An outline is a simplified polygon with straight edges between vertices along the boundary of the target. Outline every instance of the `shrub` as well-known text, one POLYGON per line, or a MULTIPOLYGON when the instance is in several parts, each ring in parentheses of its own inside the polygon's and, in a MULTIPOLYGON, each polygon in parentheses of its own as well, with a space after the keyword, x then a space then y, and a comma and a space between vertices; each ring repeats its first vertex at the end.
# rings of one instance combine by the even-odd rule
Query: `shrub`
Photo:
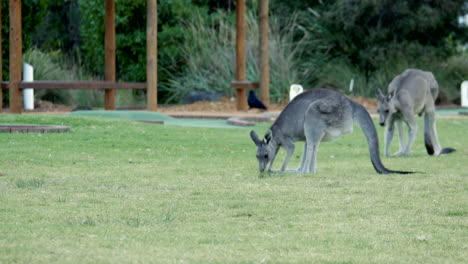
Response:
MULTIPOLYGON (((172 74, 169 80, 169 85, 165 89, 171 96, 167 98, 169 102, 180 102, 190 91, 197 90, 203 91, 210 90, 221 92, 227 96, 233 96, 235 91, 229 85, 234 80, 235 72, 235 38, 236 34, 235 23, 235 14, 222 11, 218 11, 211 21, 207 22, 201 15, 196 16, 187 24, 188 32, 187 39, 181 48, 181 52, 187 64, 187 70, 179 74, 172 74)), ((297 28, 296 15, 288 21, 288 25, 282 28, 277 18, 273 16, 270 19, 270 100, 277 102, 283 100, 287 93, 290 85, 303 79, 302 73, 300 69, 299 60, 307 36, 302 36, 299 40, 294 39, 297 28)), ((246 78, 250 81, 255 81, 259 79, 258 48, 258 20, 255 10, 249 8, 247 14, 247 41, 246 45, 247 61, 246 78)))
MULTIPOLYGON (((37 49, 33 48, 26 51, 23 55, 23 61, 33 66, 34 70, 34 80, 69 80, 68 72, 64 71, 60 66, 57 61, 57 59, 60 55, 58 51, 57 52, 45 53, 37 49)), ((45 100, 57 103, 67 104, 71 103, 71 95, 69 90, 46 90, 43 89, 35 91, 35 98, 38 99, 45 100)))
MULTIPOLYGON (((64 80, 68 81, 75 80, 93 80, 97 78, 84 72, 84 71, 79 62, 75 62, 67 58, 57 51, 46 53, 35 48, 33 48, 26 51, 23 55, 23 61, 31 64, 34 68, 34 80, 64 80)), ((56 103, 74 106, 78 105, 97 106, 103 106, 103 92, 98 90, 71 90, 41 89, 35 91, 35 98, 56 103)))

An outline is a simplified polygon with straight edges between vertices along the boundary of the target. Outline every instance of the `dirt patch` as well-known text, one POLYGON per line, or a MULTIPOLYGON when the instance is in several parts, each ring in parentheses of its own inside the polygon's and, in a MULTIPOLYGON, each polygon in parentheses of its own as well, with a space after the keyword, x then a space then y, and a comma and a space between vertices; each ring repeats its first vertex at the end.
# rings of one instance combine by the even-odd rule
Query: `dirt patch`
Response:
POLYGON ((372 98, 358 97, 351 97, 349 98, 356 102, 362 105, 367 109, 370 110, 376 110, 377 108, 377 103, 378 103, 377 99, 372 98))

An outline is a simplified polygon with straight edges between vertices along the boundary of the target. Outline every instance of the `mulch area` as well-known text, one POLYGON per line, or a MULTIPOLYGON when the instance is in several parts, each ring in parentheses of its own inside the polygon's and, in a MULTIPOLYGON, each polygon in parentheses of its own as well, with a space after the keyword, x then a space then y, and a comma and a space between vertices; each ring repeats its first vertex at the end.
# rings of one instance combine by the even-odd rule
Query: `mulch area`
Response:
POLYGON ((224 118, 246 116, 250 117, 254 116, 258 116, 264 114, 265 112, 281 112, 285 105, 283 104, 270 104, 270 105, 267 111, 263 111, 258 109, 250 109, 246 111, 237 111, 236 106, 235 100, 231 100, 225 97, 224 97, 219 101, 213 102, 205 101, 201 101, 190 104, 182 105, 173 105, 159 106, 158 111, 164 114, 176 117, 193 117, 216 118, 224 118))
MULTIPOLYGON (((236 102, 225 97, 223 97, 220 101, 214 102, 202 101, 191 104, 183 105, 161 106, 157 109, 162 113, 178 117, 188 117, 200 115, 207 117, 214 117, 218 116, 220 117, 255 116, 264 114, 266 112, 256 109, 250 109, 246 111, 236 111, 236 102)), ((353 100, 363 105, 367 110, 375 110, 377 107, 377 99, 372 99, 360 97, 352 97, 353 100)), ((268 112, 281 112, 286 105, 286 103, 282 104, 271 103, 267 111, 268 112)))

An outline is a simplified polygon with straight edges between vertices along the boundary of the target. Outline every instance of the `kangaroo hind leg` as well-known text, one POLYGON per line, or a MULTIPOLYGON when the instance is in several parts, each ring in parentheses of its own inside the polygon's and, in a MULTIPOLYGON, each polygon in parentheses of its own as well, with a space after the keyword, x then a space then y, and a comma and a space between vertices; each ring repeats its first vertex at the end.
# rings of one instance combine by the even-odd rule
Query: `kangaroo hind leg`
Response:
POLYGON ((403 122, 400 120, 398 120, 397 125, 399 137, 399 152, 402 152, 404 149, 406 144, 405 139, 405 138, 402 125, 403 122))
POLYGON ((424 116, 424 139, 427 152, 430 155, 439 155, 449 153, 455 151, 455 149, 451 148, 441 148, 438 138, 435 121, 435 112, 431 111, 433 112, 426 112, 424 116))
POLYGON ((305 158, 303 169, 302 173, 316 173, 317 165, 317 156, 319 144, 324 134, 325 133, 315 133, 313 132, 308 136, 307 141, 308 141, 305 152, 306 157, 305 158))
POLYGON ((287 165, 289 162, 294 152, 295 148, 295 144, 291 140, 287 140, 283 147, 285 148, 286 152, 286 156, 283 164, 280 170, 284 172, 286 169, 287 165))
POLYGON ((437 82, 434 79, 431 85, 431 90, 430 88, 431 95, 430 99, 427 100, 425 104, 424 115, 424 139, 426 150, 429 155, 439 155, 453 152, 456 149, 450 148, 442 148, 439 142, 436 128, 435 117, 436 119, 435 112, 435 104, 434 102, 438 95, 438 91, 439 91, 437 82))
POLYGON ((306 139, 306 143, 304 151, 305 159, 301 165, 303 173, 316 173, 317 163, 317 154, 319 145, 324 136, 326 132, 327 127, 325 121, 321 119, 321 114, 313 109, 313 107, 309 107, 307 114, 306 120, 304 126, 304 131, 306 139))
POLYGON ((439 152, 440 154, 440 145, 438 142, 435 125, 435 119, 434 112, 426 112, 424 116, 424 140, 426 149, 428 154, 433 156, 435 152, 437 156, 439 152))

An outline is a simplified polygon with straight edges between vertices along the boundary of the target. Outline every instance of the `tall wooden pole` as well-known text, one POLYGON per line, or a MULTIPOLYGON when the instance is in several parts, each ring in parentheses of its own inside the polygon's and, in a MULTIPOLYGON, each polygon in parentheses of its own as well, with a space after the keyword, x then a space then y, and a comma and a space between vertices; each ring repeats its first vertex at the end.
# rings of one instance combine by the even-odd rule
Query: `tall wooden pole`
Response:
MULTIPOLYGON (((246 21, 245 17, 246 13, 246 5, 245 0, 237 0, 236 3, 236 71, 235 75, 236 81, 245 81, 246 79, 246 21)), ((237 89, 237 110, 247 110, 246 89, 237 89)))
MULTIPOLYGON (((116 60, 115 55, 116 51, 115 30, 115 4, 114 0, 106 0, 105 5, 105 80, 116 82, 116 60)), ((116 89, 105 89, 105 110, 116 110, 115 101, 116 89)))
POLYGON ((268 12, 269 0, 259 0, 259 30, 260 38, 259 36, 260 56, 260 81, 259 79, 260 87, 260 100, 268 107, 270 103, 269 96, 269 17, 268 12))
MULTIPOLYGON (((2 34, 1 30, 2 20, 1 9, 2 11, 1 4, 1 0, 0 1, 0 84, 3 80, 3 73, 2 54, 2 34)), ((3 90, 0 85, 0 113, 3 112, 3 90)))
POLYGON ((157 0, 147 0, 147 106, 148 110, 153 111, 157 111, 157 53, 158 55, 157 48, 157 0))
POLYGON ((22 74, 22 48, 21 9, 21 0, 10 0, 9 14, 10 16, 10 28, 9 59, 10 63, 9 67, 10 83, 9 87, 10 97, 10 113, 21 113, 22 109, 22 95, 21 91, 17 85, 21 82, 22 74))

